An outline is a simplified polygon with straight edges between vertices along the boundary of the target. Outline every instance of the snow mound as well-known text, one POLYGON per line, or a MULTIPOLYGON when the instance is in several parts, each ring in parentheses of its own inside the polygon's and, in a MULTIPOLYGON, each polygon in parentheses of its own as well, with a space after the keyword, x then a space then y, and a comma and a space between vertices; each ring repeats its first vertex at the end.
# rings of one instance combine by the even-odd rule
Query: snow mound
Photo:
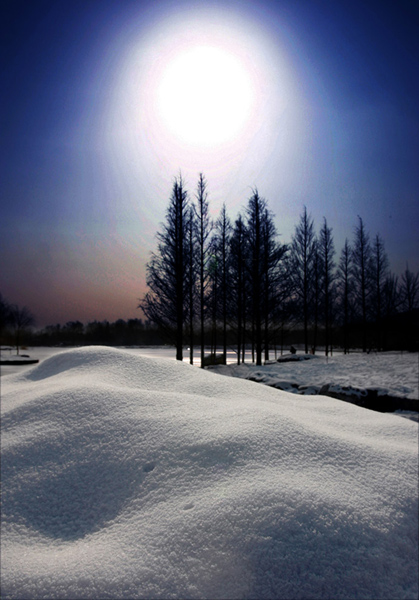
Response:
POLYGON ((122 350, 94 347, 61 353, 22 373, 2 378, 2 598, 416 598, 418 593, 417 454, 417 423, 391 415, 375 413, 321 396, 297 396, 244 380, 217 375, 174 361, 147 359, 122 350))

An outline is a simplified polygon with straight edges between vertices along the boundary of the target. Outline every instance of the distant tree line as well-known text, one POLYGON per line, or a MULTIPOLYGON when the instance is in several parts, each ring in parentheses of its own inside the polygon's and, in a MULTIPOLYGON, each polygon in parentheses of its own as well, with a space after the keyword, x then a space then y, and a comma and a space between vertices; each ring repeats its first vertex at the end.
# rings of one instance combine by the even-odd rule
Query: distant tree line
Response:
POLYGON ((18 352, 22 344, 29 346, 65 346, 98 345, 130 346, 137 345, 160 345, 165 343, 163 336, 155 325, 140 318, 124 320, 120 318, 114 322, 102 321, 94 321, 84 324, 79 321, 69 321, 64 324, 49 325, 37 331, 32 330, 35 320, 27 308, 20 310, 16 313, 15 307, 11 306, 0 296, 0 343, 4 345, 16 346, 18 352), (16 315, 21 315, 17 320, 16 315), (26 320, 21 317, 26 316, 26 320))
POLYGON ((90 345, 132 346, 143 345, 158 345, 166 343, 164 339, 156 326, 140 318, 124 320, 120 318, 114 322, 104 321, 94 321, 84 324, 79 321, 70 321, 61 326, 60 324, 47 326, 33 335, 34 345, 52 346, 59 345, 71 346, 90 345))
POLYGON ((35 319, 32 313, 26 306, 20 307, 16 304, 10 304, 0 293, 0 343, 3 343, 3 338, 5 338, 6 342, 16 347, 16 353, 19 354, 20 347, 24 342, 24 338, 28 331, 35 323, 35 319))
POLYGON ((390 272, 388 259, 383 240, 378 233, 371 239, 360 216, 355 227, 352 241, 346 240, 337 260, 332 230, 325 217, 318 232, 305 206, 290 243, 285 245, 279 241, 273 214, 255 187, 252 191, 246 206, 232 223, 224 204, 216 221, 210 218, 207 182, 201 173, 193 197, 187 192, 182 175, 175 178, 166 214, 166 219, 157 235, 157 248, 147 265, 147 283, 149 290, 138 303, 146 317, 176 348, 176 358, 182 361, 184 345, 188 345, 192 364, 194 344, 200 346, 201 366, 216 359, 216 347, 222 347, 222 353, 218 360, 225 361, 227 347, 236 349, 238 365, 244 360, 245 348, 251 348, 253 360, 259 365, 270 357, 270 350, 279 348, 281 352, 285 344, 303 344, 305 352, 315 352, 321 344, 327 356, 335 346, 347 352, 352 348, 360 348, 364 351, 394 349, 418 349, 419 275, 411 272, 407 266, 400 278, 390 272), (210 344, 210 355, 205 357, 205 346, 210 344))

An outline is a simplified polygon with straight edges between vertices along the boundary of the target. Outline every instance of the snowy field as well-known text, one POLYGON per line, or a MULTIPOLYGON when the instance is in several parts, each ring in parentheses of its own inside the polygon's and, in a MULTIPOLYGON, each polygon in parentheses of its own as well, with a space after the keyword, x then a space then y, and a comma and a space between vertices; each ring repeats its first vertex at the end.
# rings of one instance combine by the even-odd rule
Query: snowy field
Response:
POLYGON ((418 598, 418 424, 391 414, 381 414, 323 396, 299 396, 241 379, 221 376, 177 361, 144 357, 137 353, 102 347, 90 347, 57 353, 34 366, 1 378, 2 404, 2 476, 1 597, 33 599, 172 598, 302 598, 392 599, 418 598))
POLYGON ((347 355, 338 354, 328 358, 322 355, 308 356, 309 360, 288 361, 289 358, 304 359, 303 355, 297 354, 293 357, 284 357, 284 362, 278 362, 272 361, 268 364, 261 367, 257 367, 250 363, 213 367, 214 372, 244 378, 248 378, 295 393, 302 393, 309 394, 318 393, 322 386, 327 384, 354 389, 376 389, 379 394, 388 394, 402 398, 419 399, 419 353, 386 352, 369 354, 355 353, 347 355))
MULTIPOLYGON (((259 380, 272 386, 282 382, 286 391, 296 392, 295 385, 306 389, 306 393, 316 392, 324 385, 329 383, 361 389, 374 388, 396 396, 414 399, 419 399, 419 353, 395 352, 375 353, 365 354, 360 352, 347 355, 338 352, 328 358, 319 353, 312 360, 292 362, 272 363, 260 368, 251 363, 251 353, 247 352, 245 365, 236 366, 236 352, 228 351, 227 356, 228 366, 211 367, 214 372, 244 378, 252 377, 256 379, 259 373, 259 380)), ((142 348, 129 348, 128 351, 137 355, 153 358, 164 358, 175 360, 175 351, 173 347, 144 347, 142 348)), ((21 351, 40 361, 67 350, 63 348, 39 347, 21 351)), ((21 373, 30 366, 15 366, 1 365, 0 372, 1 376, 16 373, 21 373)), ((194 355, 196 365, 200 365, 199 350, 196 347, 194 355)), ((13 353, 3 352, 3 359, 15 357, 13 353)), ((188 349, 184 350, 184 361, 189 362, 188 349)), ((302 358, 302 353, 298 352, 295 358, 302 358)))

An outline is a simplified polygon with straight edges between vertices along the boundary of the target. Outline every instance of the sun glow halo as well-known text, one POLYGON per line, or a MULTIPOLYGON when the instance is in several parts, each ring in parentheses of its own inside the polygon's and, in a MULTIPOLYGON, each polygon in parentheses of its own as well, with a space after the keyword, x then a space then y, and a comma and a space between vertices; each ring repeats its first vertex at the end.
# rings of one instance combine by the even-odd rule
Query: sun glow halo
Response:
POLYGON ((180 52, 168 61, 162 72, 156 95, 156 106, 159 116, 167 130, 179 140, 187 144, 203 146, 212 146, 232 140, 241 132, 250 118, 255 102, 251 76, 242 61, 233 54, 221 48, 210 46, 193 46, 180 52))

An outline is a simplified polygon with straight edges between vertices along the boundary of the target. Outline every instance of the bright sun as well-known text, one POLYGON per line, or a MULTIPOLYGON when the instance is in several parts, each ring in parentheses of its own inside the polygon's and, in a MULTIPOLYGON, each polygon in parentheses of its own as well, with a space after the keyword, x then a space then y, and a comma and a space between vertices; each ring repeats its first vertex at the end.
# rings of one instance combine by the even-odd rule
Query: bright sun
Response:
POLYGON ((251 115, 255 101, 251 75, 245 65, 233 54, 217 47, 207 46, 196 46, 182 51, 169 60, 163 71, 157 89, 157 112, 166 129, 180 141, 187 144, 203 146, 212 146, 222 144, 231 140, 241 133, 251 115))

